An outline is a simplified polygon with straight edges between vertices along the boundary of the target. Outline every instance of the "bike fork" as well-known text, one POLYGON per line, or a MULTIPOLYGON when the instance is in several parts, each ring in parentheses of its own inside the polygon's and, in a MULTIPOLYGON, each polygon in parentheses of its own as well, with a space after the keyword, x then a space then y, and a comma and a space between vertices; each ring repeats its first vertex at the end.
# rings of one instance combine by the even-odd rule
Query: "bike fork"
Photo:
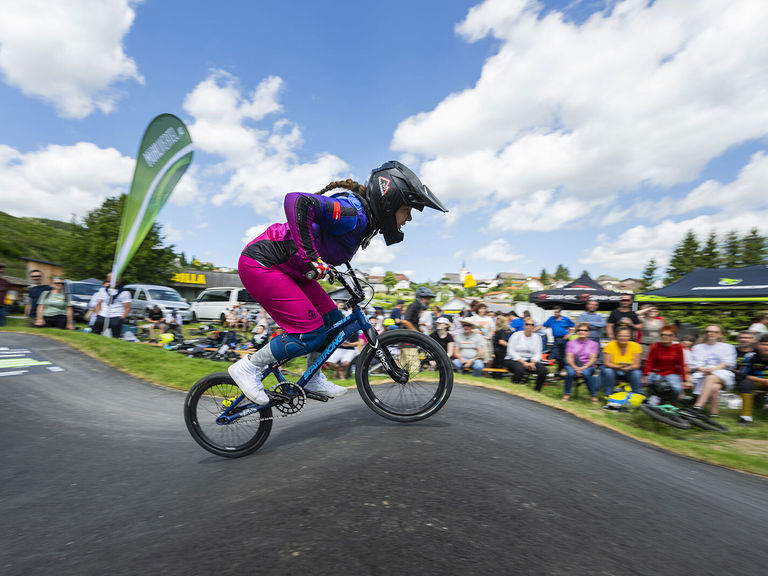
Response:
POLYGON ((391 378, 396 382, 400 384, 408 383, 409 375, 408 371, 398 367, 389 351, 386 347, 381 346, 377 333, 373 327, 371 327, 365 331, 367 342, 374 349, 374 353, 384 369, 391 378))

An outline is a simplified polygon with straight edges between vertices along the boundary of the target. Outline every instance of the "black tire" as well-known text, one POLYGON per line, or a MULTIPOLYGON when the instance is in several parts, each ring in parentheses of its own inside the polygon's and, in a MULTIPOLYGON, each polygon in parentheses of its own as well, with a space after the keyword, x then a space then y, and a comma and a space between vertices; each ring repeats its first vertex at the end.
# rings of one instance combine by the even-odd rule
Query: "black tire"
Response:
POLYGON ((237 398, 242 392, 226 371, 208 375, 199 380, 190 390, 185 400, 184 413, 186 425, 191 435, 199 445, 208 451, 219 456, 234 458, 245 456, 254 452, 265 442, 271 432, 272 422, 272 408, 265 408, 253 414, 236 419, 227 424, 217 423, 217 419, 224 410, 223 402, 237 398))
POLYGON ((645 403, 639 405, 640 410, 652 418, 658 421, 673 427, 681 429, 689 429, 691 425, 688 421, 674 413, 665 411, 656 406, 645 403))
POLYGON ((405 329, 400 329, 387 332, 379 336, 380 345, 390 350, 398 366, 409 371, 409 381, 404 384, 396 383, 385 371, 371 369, 378 361, 372 346, 366 346, 358 359, 355 373, 357 388, 364 402, 376 413, 386 418, 400 422, 413 422, 432 416, 444 406, 451 393, 453 385, 453 373, 451 361, 441 346, 433 339, 419 332, 405 329), (431 360, 436 365, 434 370, 425 369, 431 360))
POLYGON ((191 322, 194 323, 198 322, 198 319, 196 315, 195 311, 192 311, 191 322))
POLYGON ((730 431, 727 427, 721 424, 707 415, 702 413, 697 413, 691 409, 681 408, 678 413, 693 425, 702 429, 711 431, 726 432, 730 431))

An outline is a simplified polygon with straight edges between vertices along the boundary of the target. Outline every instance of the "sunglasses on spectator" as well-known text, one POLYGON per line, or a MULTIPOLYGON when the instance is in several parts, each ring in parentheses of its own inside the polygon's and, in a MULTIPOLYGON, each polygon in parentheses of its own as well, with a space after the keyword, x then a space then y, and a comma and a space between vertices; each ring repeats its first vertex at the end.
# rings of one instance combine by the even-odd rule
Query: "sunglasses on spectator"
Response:
POLYGON ((535 326, 535 324, 533 323, 526 323, 523 325, 528 326, 535 326))
POLYGON ((718 330, 705 330, 705 333, 719 333, 722 331, 718 330))
POLYGON ((62 285, 65 283, 61 282, 55 282, 52 284, 57 285, 62 285))
POLYGON ((589 330, 587 329, 577 329, 576 332, 589 332, 589 330))

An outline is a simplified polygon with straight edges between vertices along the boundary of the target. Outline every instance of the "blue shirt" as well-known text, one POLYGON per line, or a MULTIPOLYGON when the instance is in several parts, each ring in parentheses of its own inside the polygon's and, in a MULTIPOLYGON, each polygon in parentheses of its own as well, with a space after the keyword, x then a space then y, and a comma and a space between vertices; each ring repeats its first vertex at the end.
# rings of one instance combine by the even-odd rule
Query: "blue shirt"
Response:
POLYGON ((519 317, 514 319, 509 323, 510 327, 510 328, 513 332, 520 331, 524 330, 524 321, 520 318, 519 317))
POLYGON ((589 339, 599 341, 603 328, 605 327, 607 322, 605 317, 598 313, 583 312, 578 318, 578 323, 588 323, 590 327, 589 339))
POLYGON ((568 328, 575 326, 574 322, 565 316, 562 316, 558 319, 553 316, 544 322, 543 326, 552 329, 553 337, 558 338, 564 337, 569 333, 568 328))

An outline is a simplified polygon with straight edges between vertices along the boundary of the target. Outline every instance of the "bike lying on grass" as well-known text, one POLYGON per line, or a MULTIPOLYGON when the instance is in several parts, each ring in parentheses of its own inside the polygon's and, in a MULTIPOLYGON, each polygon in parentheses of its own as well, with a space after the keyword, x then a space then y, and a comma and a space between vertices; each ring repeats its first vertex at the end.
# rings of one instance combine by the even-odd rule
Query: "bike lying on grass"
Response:
POLYGON ((675 406, 669 402, 676 400, 677 393, 664 377, 649 385, 649 398, 638 406, 640 410, 655 420, 679 429, 688 429, 692 426, 711 431, 728 432, 728 428, 702 412, 691 408, 675 406))
POLYGON ((346 304, 352 313, 326 330, 326 342, 331 341, 296 382, 287 381, 279 368, 287 361, 277 362, 266 368, 262 378, 270 402, 262 406, 254 404, 241 391, 226 371, 202 377, 189 391, 184 406, 185 421, 190 434, 201 447, 217 455, 232 458, 248 455, 261 447, 271 433, 273 417, 285 417, 301 412, 308 399, 326 402, 329 398, 322 394, 305 391, 304 386, 343 341, 362 330, 367 343, 356 362, 355 376, 357 389, 366 405, 379 415, 398 422, 413 422, 432 416, 444 406, 450 395, 453 385, 452 363, 437 341, 417 331, 397 329, 378 335, 358 305, 367 300, 365 292, 349 263, 345 263, 348 271, 331 270, 352 297, 346 304), (275 383, 266 380, 270 374, 275 376, 275 383))

